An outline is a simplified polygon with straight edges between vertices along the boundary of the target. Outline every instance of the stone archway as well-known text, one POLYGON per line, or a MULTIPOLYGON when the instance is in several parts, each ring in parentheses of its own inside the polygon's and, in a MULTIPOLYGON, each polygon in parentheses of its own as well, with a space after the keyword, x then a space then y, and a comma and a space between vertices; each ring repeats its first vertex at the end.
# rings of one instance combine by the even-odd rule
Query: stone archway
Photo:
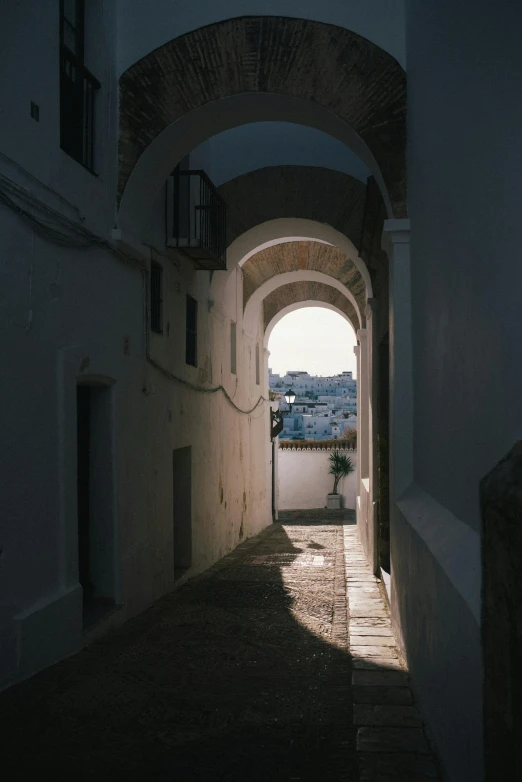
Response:
POLYGON ((280 286, 265 297, 263 301, 263 314, 264 332, 276 315, 293 304, 309 301, 324 302, 344 314, 356 332, 357 328, 357 320, 353 306, 343 293, 336 288, 321 282, 309 281, 299 281, 280 286))
MULTIPOLYGON (((199 143, 223 129, 254 120, 274 118, 328 128, 327 132, 340 137, 366 161, 378 180, 391 217, 404 217, 407 211, 406 202, 405 150, 406 136, 406 83, 404 70, 391 56, 369 41, 346 29, 313 21, 280 17, 242 17, 204 27, 172 40, 147 55, 129 68, 120 78, 120 118, 118 199, 122 201, 132 175, 142 168, 135 178, 138 191, 147 183, 153 185, 168 175, 169 169, 189 150, 182 144, 199 143), (178 122, 192 114, 192 127, 182 129, 178 122), (172 151, 171 130, 178 143, 178 152, 172 151)), ((132 225, 132 213, 139 211, 139 197, 135 194, 125 204, 124 215, 132 225)))
POLYGON ((236 267, 243 267, 254 256, 266 249, 297 241, 321 243, 340 250, 351 260, 359 273, 364 285, 366 299, 371 299, 373 295, 372 283, 368 267, 360 257, 356 247, 348 237, 328 224, 309 219, 288 217, 266 221, 253 227, 235 239, 227 250, 227 271, 214 272, 211 288, 211 299, 217 302, 223 300, 226 288, 236 267))
POLYGON ((275 219, 294 218, 311 220, 329 225, 349 238, 359 251, 362 231, 366 192, 366 183, 345 173, 315 166, 279 165, 261 168, 234 178, 218 187, 218 192, 227 204, 228 213, 227 228, 227 244, 229 245, 240 236, 256 226, 275 219))
POLYGON ((320 308, 332 311, 339 315, 353 327, 353 324, 345 312, 339 309, 336 305, 320 300, 308 300, 295 302, 284 307, 275 314, 273 316, 269 323, 265 325, 264 339, 263 343, 266 350, 272 332, 276 325, 287 315, 300 309, 313 308, 320 308))
MULTIPOLYGON (((298 270, 277 275, 263 283, 248 300, 245 305, 243 313, 243 327, 246 333, 254 334, 257 330, 260 314, 264 309, 265 300, 274 301, 273 294, 283 287, 286 291, 285 297, 293 286, 299 286, 295 289, 306 293, 306 296, 312 295, 314 291, 321 290, 322 294, 319 300, 339 306, 339 302, 344 299, 344 306, 342 310, 356 332, 364 323, 357 302, 350 289, 338 280, 326 274, 311 270, 298 270)), ((299 297, 294 301, 300 301, 299 297)))
POLYGON ((357 307, 359 325, 362 325, 366 301, 366 293, 364 281, 356 266, 347 254, 338 248, 327 244, 310 241, 295 241, 281 244, 264 249, 248 259, 242 266, 243 278, 243 301, 245 307, 250 299, 269 279, 275 282, 280 275, 295 272, 316 272, 338 281, 350 291, 357 307))

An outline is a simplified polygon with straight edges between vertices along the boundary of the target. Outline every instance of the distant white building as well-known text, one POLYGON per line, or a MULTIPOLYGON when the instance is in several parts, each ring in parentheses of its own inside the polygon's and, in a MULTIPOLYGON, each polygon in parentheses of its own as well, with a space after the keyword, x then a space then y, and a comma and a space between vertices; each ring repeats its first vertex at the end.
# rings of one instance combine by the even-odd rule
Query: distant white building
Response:
POLYGON ((289 371, 284 375, 274 374, 269 368, 269 386, 271 390, 282 395, 280 401, 280 409, 285 415, 285 425, 280 439, 340 439, 346 428, 355 428, 357 423, 357 383, 349 370, 333 376, 313 376, 304 371, 289 371), (297 396, 291 411, 284 398, 284 393, 291 388, 297 396))

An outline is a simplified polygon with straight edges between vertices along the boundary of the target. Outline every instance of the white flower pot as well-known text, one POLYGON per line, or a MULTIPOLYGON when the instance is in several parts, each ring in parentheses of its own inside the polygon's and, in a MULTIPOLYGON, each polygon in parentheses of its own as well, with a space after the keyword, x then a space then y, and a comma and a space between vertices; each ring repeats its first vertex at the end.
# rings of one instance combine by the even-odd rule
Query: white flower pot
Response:
POLYGON ((327 509, 341 509, 341 494, 331 494, 331 493, 327 495, 327 509))

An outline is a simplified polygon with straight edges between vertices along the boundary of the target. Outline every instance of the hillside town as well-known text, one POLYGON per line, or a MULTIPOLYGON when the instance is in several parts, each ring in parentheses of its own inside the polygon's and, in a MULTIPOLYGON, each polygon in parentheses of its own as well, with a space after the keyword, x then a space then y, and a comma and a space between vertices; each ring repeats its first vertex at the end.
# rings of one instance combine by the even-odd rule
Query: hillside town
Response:
POLYGON ((275 374, 269 368, 269 387, 279 400, 279 410, 283 413, 284 428, 279 436, 280 440, 321 440, 342 439, 346 430, 355 430, 357 425, 357 387, 351 371, 344 371, 340 374, 326 377, 311 375, 305 371, 289 371, 284 375, 275 374), (294 391, 295 399, 293 403, 289 403, 285 398, 289 390, 294 391))

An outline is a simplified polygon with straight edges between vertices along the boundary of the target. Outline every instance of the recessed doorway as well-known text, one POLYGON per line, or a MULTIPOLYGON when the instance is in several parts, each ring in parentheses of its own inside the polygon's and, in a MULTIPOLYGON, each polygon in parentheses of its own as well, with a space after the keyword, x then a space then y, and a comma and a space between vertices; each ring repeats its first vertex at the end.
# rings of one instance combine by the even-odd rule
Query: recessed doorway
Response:
POLYGON ((78 518, 78 576, 83 592, 83 627, 91 626, 115 607, 115 596, 113 484, 112 411, 112 388, 106 385, 79 384, 77 388, 77 496, 78 518))

